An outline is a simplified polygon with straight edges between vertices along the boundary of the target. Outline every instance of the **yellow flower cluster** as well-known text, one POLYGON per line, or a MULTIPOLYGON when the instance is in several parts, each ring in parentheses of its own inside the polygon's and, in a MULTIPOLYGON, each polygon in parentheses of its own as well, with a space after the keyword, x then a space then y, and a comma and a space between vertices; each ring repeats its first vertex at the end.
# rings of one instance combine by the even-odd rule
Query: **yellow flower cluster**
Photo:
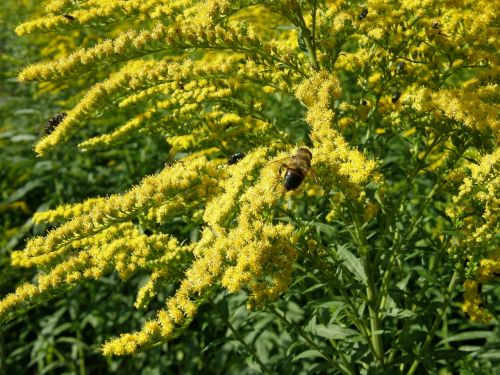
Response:
MULTIPOLYGON (((260 149, 245 157, 238 166, 227 167, 228 178, 221 186, 222 192, 209 203, 205 212, 205 218, 209 226, 203 231, 201 240, 194 245, 193 250, 195 259, 186 272, 185 277, 175 294, 166 302, 166 309, 159 311, 155 320, 146 323, 141 331, 130 334, 125 334, 105 344, 103 348, 104 355, 119 355, 132 353, 138 349, 157 341, 171 338, 194 317, 198 304, 197 300, 218 283, 232 293, 246 287, 250 291, 249 306, 255 306, 276 298, 279 294, 287 289, 291 281, 292 266, 297 254, 294 246, 293 227, 289 225, 265 223, 262 219, 264 212, 271 209, 277 198, 274 188, 276 180, 275 171, 271 168, 264 168, 259 177, 257 169, 265 160, 266 150, 260 149), (257 182, 245 191, 240 192, 245 181, 250 182, 257 178, 257 182)), ((152 281, 144 287, 137 304, 142 305, 144 299, 155 287, 152 281)), ((165 277, 161 272, 154 275, 155 279, 165 277)))
POLYGON ((464 303, 462 307, 463 311, 467 313, 472 321, 486 323, 491 320, 491 315, 485 310, 481 306, 481 300, 480 296, 479 287, 481 283, 475 280, 466 280, 464 283, 464 303))
POLYGON ((18 265, 27 267, 36 265, 49 264, 71 251, 73 242, 92 236, 120 223, 126 223, 140 215, 146 215, 148 211, 162 206, 179 196, 192 194, 202 199, 204 195, 198 195, 208 191, 209 185, 215 185, 217 181, 215 177, 217 173, 216 162, 208 162, 205 158, 201 157, 186 164, 178 162, 171 167, 167 167, 158 175, 145 178, 140 185, 122 195, 113 195, 107 198, 99 200, 91 207, 78 204, 74 207, 64 206, 45 215, 50 218, 62 218, 67 219, 71 216, 83 211, 82 215, 76 216, 52 231, 46 237, 36 237, 28 241, 25 251, 13 252, 13 263, 18 265))
POLYGON ((208 30, 202 25, 194 24, 165 26, 159 22, 151 31, 145 30, 140 32, 132 30, 122 33, 113 40, 106 40, 91 48, 78 50, 66 57, 54 61, 38 63, 27 67, 19 74, 18 78, 23 81, 38 80, 51 80, 71 77, 83 72, 105 65, 130 60, 131 56, 138 57, 159 51, 178 48, 183 49, 197 47, 219 49, 225 49, 235 52, 242 52, 255 55, 272 67, 279 61, 297 69, 300 64, 300 60, 289 48, 283 47, 281 43, 275 41, 267 43, 260 40, 249 27, 243 23, 225 27, 217 26, 208 30))
POLYGON ((90 198, 85 201, 81 203, 61 205, 56 208, 55 209, 41 212, 36 212, 33 216, 32 220, 34 224, 47 223, 60 223, 68 220, 74 217, 79 216, 86 214, 97 207, 97 206, 104 207, 105 203, 105 198, 90 198))
MULTIPOLYGON (((293 226, 268 223, 262 220, 266 211, 270 212, 277 199, 275 169, 269 168, 259 169, 266 161, 267 149, 257 149, 238 164, 220 169, 203 158, 178 163, 155 176, 148 177, 138 186, 127 193, 94 200, 81 204, 63 206, 37 216, 37 222, 68 221, 45 236, 30 240, 25 250, 13 254, 13 263, 20 266, 40 266, 51 267, 46 275, 40 276, 37 283, 23 285, 0 302, 0 314, 5 315, 18 309, 24 303, 33 303, 45 293, 55 293, 85 279, 101 277, 114 270, 124 279, 139 270, 151 270, 151 279, 138 292, 136 307, 144 307, 162 286, 172 282, 172 277, 178 278, 194 254, 195 259, 185 272, 185 277, 176 293, 167 301, 165 309, 158 312, 156 320, 148 322, 140 332, 124 335, 105 344, 102 351, 108 355, 130 354, 140 347, 170 338, 192 319, 197 309, 198 301, 208 289, 219 283, 233 293, 245 288, 250 292, 249 306, 255 306, 274 299, 287 288, 291 281, 292 265, 297 255, 294 244, 293 226), (176 208, 185 212, 190 203, 204 197, 215 197, 206 205, 205 216, 208 226, 203 232, 201 240, 191 245, 180 246, 175 238, 162 234, 148 236, 140 233, 131 220, 141 217, 145 220, 164 221, 168 211, 173 215, 176 208), (245 191, 243 185, 254 184, 245 191), (224 181, 217 187, 219 180, 224 181)), ((226 116, 226 121, 237 120, 226 116)))
MULTIPOLYGON (((34 284, 24 284, 17 288, 15 292, 8 295, 0 301, 0 315, 5 315, 10 312, 21 309, 22 305, 29 303, 33 304, 49 293, 53 294, 63 292, 68 288, 86 279, 98 279, 110 272, 115 271, 123 278, 127 278, 139 269, 151 269, 159 260, 165 266, 169 266, 172 262, 174 268, 182 261, 185 253, 190 254, 189 247, 181 247, 176 240, 164 234, 148 236, 142 234, 130 223, 122 223, 103 229, 92 237, 76 240, 65 246, 72 252, 66 255, 61 251, 56 251, 59 261, 48 272, 39 276, 34 284), (76 252, 75 256, 70 254, 76 252)), ((20 265, 30 265, 22 256, 14 256, 13 262, 23 263, 20 265)), ((46 264, 47 258, 43 259, 39 256, 34 256, 32 260, 38 258, 38 265, 46 264)))
POLYGON ((221 13, 227 13, 229 1, 207 1, 193 6, 193 1, 175 0, 166 2, 162 0, 110 0, 106 1, 94 0, 81 1, 76 7, 73 1, 62 0, 51 2, 44 7, 49 14, 43 17, 23 23, 16 28, 16 32, 20 35, 58 30, 58 31, 121 22, 126 20, 140 18, 161 19, 163 23, 167 20, 172 22, 179 18, 184 18, 194 14, 199 15, 201 21, 205 21, 206 25, 221 13))
POLYGON ((453 205, 446 209, 447 215, 453 219, 461 220, 460 228, 464 234, 462 243, 467 246, 475 246, 476 244, 487 243, 497 234, 499 227, 500 200, 499 196, 500 178, 499 172, 500 168, 500 149, 496 149, 493 153, 484 155, 477 164, 471 163, 461 170, 461 174, 466 175, 468 171, 471 176, 463 177, 457 194, 453 198, 453 205), (476 215, 469 215, 475 211, 476 215), (476 212, 479 208, 480 212, 476 212))
POLYGON ((240 201, 240 197, 243 193, 245 187, 248 182, 255 178, 255 171, 257 167, 261 166, 266 154, 266 149, 260 149, 255 151, 250 155, 248 155, 236 165, 227 167, 227 176, 220 185, 223 193, 210 201, 207 205, 204 216, 204 220, 209 224, 213 231, 219 235, 223 235, 227 233, 226 229, 231 223, 226 221, 231 219, 230 213, 235 210, 234 204, 240 201))
POLYGON ((486 323, 491 319, 491 315, 482 307, 481 296, 481 286, 500 276, 500 253, 498 249, 488 252, 498 233, 500 226, 499 218, 500 210, 499 188, 500 184, 500 149, 496 149, 493 153, 484 155, 479 159, 477 164, 471 163, 450 173, 450 181, 459 181, 458 193, 452 198, 453 204, 446 209, 446 214, 457 222, 457 226, 462 235, 456 245, 462 248, 467 258, 477 262, 478 266, 473 270, 474 278, 466 280, 464 284, 464 300, 463 311, 469 315, 471 320, 486 323))
POLYGON ((341 96, 341 87, 337 78, 325 71, 321 71, 312 75, 309 79, 305 80, 297 87, 296 95, 308 108, 306 119, 311 127, 311 139, 315 147, 314 152, 313 165, 318 166, 318 172, 322 174, 327 185, 340 186, 344 192, 356 197, 359 193, 359 187, 371 181, 379 181, 380 177, 376 170, 376 164, 374 160, 369 160, 359 151, 351 148, 348 143, 337 130, 333 128, 334 121, 333 102, 341 96))
POLYGON ((230 63, 226 64, 202 66, 196 65, 189 59, 181 63, 177 63, 146 61, 135 61, 127 65, 114 75, 102 83, 95 84, 80 102, 70 111, 66 117, 49 136, 42 139, 36 146, 35 151, 42 155, 51 148, 69 138, 79 127, 83 126, 83 121, 107 105, 108 100, 132 92, 145 89, 156 84, 167 81, 180 81, 194 75, 201 76, 227 72, 230 68, 230 63))
MULTIPOLYGON (((199 113, 204 101, 219 101, 233 93, 231 88, 220 86, 218 80, 230 74, 235 74, 241 81, 261 82, 271 86, 274 82, 279 89, 288 90, 293 81, 287 82, 283 73, 270 71, 264 72, 254 62, 240 63, 237 55, 223 58, 219 57, 208 61, 204 59, 195 61, 188 59, 180 63, 173 62, 135 61, 125 66, 118 72, 105 81, 94 85, 80 102, 72 110, 68 111, 68 115, 50 135, 42 139, 34 149, 42 155, 51 148, 67 139, 74 133, 94 114, 102 111, 108 101, 117 98, 124 97, 121 107, 126 108, 132 104, 137 104, 148 99, 152 95, 171 96, 168 100, 159 101, 144 113, 138 115, 111 134, 107 134, 86 141, 80 144, 81 149, 90 149, 94 147, 111 144, 119 139, 123 139, 141 128, 141 124, 147 120, 150 129, 154 128, 155 118, 166 120, 162 117, 165 110, 169 110, 168 118, 176 123, 193 117, 194 113, 199 113), (179 85, 185 87, 179 91, 179 85), (192 78, 196 81, 189 82, 192 78)), ((235 89, 242 85, 234 81, 235 89)))
MULTIPOLYGON (((49 14, 43 17, 23 23, 16 28, 16 34, 21 35, 39 32, 77 28, 84 26, 90 26, 94 23, 110 23, 115 22, 124 18, 132 12, 137 13, 140 9, 141 4, 147 3, 149 1, 141 1, 134 0, 129 2, 115 1, 100 2, 97 0, 89 0, 80 5, 78 8, 73 7, 71 2, 61 1, 51 3, 46 6, 46 9, 49 14), (125 6, 128 2, 129 6, 125 6)), ((158 3, 158 1, 153 1, 153 3, 158 3)))
POLYGON ((145 54, 153 52, 156 48, 151 45, 156 42, 160 44, 156 49, 165 48, 163 40, 165 37, 166 27, 159 23, 152 31, 145 31, 139 32, 132 30, 121 34, 113 40, 106 40, 91 48, 85 49, 79 49, 68 56, 54 61, 38 63, 27 67, 19 74, 18 78, 23 81, 40 80, 51 80, 71 77, 88 70, 97 68, 104 59, 108 63, 117 62, 130 59, 129 55, 133 54, 138 57, 145 54))
POLYGON ((71 9, 75 4, 77 2, 81 3, 83 1, 65 0, 51 0, 45 5, 45 9, 47 13, 54 13, 69 9, 71 9))
POLYGON ((458 89, 443 89, 436 92, 428 88, 419 88, 406 97, 411 103, 412 107, 418 111, 426 113, 437 111, 443 115, 468 127, 483 132, 490 130, 494 132, 500 139, 500 122, 497 118, 498 113, 498 109, 496 105, 490 104, 489 100, 493 95, 497 95, 498 89, 496 85, 480 86, 472 91, 466 87, 458 89))
MULTIPOLYGON (((196 136, 196 131, 194 118, 201 117, 203 121, 206 121, 206 117, 214 117, 214 112, 208 113, 207 116, 203 116, 203 106, 210 102, 216 102, 231 96, 232 92, 229 88, 223 88, 219 89, 205 80, 193 81, 185 85, 184 89, 174 89, 172 85, 162 92, 154 92, 157 90, 151 90, 149 94, 163 95, 170 97, 163 101, 158 97, 156 102, 149 107, 147 111, 136 116, 123 125, 109 134, 104 134, 87 140, 77 145, 83 150, 88 150, 97 147, 109 146, 123 141, 132 136, 139 130, 148 130, 152 132, 158 131, 160 132, 165 131, 169 134, 175 133, 175 129, 180 128, 178 125, 170 126, 170 124, 177 124, 186 122, 191 119, 189 128, 180 130, 186 132, 190 132, 192 137, 196 136)), ((138 97, 138 95, 134 95, 133 101, 137 104, 141 100, 145 100, 149 95, 138 97)), ((174 136, 169 136, 169 143, 174 146, 174 136)))
POLYGON ((497 249, 486 258, 481 260, 475 280, 469 279, 464 282, 464 298, 463 311, 469 315, 472 321, 476 321, 486 323, 491 320, 491 315, 482 306, 481 298, 480 298, 482 287, 491 281, 500 278, 500 250, 497 249))

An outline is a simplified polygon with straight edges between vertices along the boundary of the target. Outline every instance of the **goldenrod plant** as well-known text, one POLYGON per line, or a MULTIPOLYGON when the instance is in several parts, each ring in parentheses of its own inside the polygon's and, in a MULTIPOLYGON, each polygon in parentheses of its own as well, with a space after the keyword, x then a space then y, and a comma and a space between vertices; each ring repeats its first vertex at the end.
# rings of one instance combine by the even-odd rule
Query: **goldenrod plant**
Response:
POLYGON ((0 301, 0 319, 8 320, 47 298, 56 298, 74 287, 115 274, 125 281, 140 274, 148 279, 136 292, 135 308, 151 311, 140 329, 109 338, 100 348, 104 356, 132 355, 181 337, 203 307, 219 311, 223 303, 245 305, 247 321, 266 322, 249 337, 233 326, 229 314, 220 315, 257 370, 266 373, 432 373, 470 368, 482 363, 499 368, 498 281, 500 274, 499 207, 498 4, 482 1, 177 0, 54 0, 40 2, 41 15, 16 26, 17 35, 41 33, 48 39, 79 32, 94 36, 93 44, 25 67, 18 75, 20 82, 88 83, 55 126, 36 143, 34 150, 42 158, 61 150, 87 153, 118 148, 142 138, 163 139, 169 151, 155 156, 165 167, 123 193, 109 191, 107 195, 35 213, 32 222, 51 226, 47 234, 31 238, 23 249, 12 252, 12 265, 38 269, 36 280, 20 285, 0 301), (278 331, 280 350, 257 345, 264 329, 278 331), (468 337, 483 342, 466 350, 452 344, 468 337), (228 164, 228 159, 238 151, 245 155, 228 164), (293 178, 297 189, 289 189, 286 178, 293 178), (305 161, 298 158, 307 149, 311 157, 305 161))

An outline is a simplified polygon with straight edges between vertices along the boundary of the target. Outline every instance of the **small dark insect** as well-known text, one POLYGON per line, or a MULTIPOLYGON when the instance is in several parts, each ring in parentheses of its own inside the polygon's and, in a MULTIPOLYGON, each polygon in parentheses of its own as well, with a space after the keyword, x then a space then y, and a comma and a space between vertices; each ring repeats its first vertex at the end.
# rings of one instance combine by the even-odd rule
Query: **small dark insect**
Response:
POLYGON ((71 21, 75 21, 76 19, 75 17, 68 14, 65 14, 62 16, 71 21))
POLYGON ((405 64, 405 63, 401 61, 397 63, 396 68, 397 72, 400 74, 404 74, 406 73, 405 64))
POLYGON ((391 103, 396 103, 399 99, 401 97, 401 93, 399 92, 395 92, 392 96, 391 101, 393 102, 391 103))
POLYGON ((283 181, 284 187, 287 191, 292 190, 298 188, 301 183, 304 179, 311 166, 312 153, 309 149, 302 147, 296 151, 294 155, 290 157, 287 163, 281 163, 279 174, 281 175, 282 168, 285 168, 285 172, 283 181))
POLYGON ((237 162, 245 157, 245 154, 240 152, 236 152, 228 159, 227 164, 230 165, 236 164, 237 162))
POLYGON ((431 29, 429 29, 429 36, 436 35, 438 35, 446 39, 447 38, 446 36, 441 29, 441 24, 437 21, 432 21, 431 25, 431 29))
POLYGON ((358 16, 358 20, 362 20, 366 17, 368 13, 368 9, 364 9, 358 16))
POLYGON ((66 112, 61 112, 57 114, 56 114, 45 123, 43 131, 44 135, 48 135, 52 133, 55 128, 66 118, 67 114, 66 112))

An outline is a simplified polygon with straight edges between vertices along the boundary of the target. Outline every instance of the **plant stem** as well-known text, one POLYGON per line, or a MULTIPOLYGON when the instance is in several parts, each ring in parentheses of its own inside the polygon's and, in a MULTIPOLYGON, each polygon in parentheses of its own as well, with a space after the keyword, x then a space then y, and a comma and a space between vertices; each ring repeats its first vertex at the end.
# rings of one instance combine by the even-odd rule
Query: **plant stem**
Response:
POLYGON ((414 361, 407 375, 413 375, 417 369, 421 361, 423 356, 426 352, 433 339, 438 328, 446 312, 447 307, 451 301, 451 295, 455 287, 458 280, 458 276, 457 271, 455 271, 449 284, 446 297, 441 307, 442 311, 437 316, 430 330, 427 335, 421 350, 417 357, 414 361))
POLYGON ((357 373, 350 366, 348 362, 344 358, 346 357, 341 356, 344 360, 344 363, 340 362, 338 364, 333 361, 329 356, 322 352, 320 347, 303 332, 301 328, 297 326, 294 322, 288 321, 285 316, 281 314, 276 310, 274 306, 268 304, 267 309, 279 318, 287 325, 293 327, 298 334, 312 347, 320 353, 323 358, 334 368, 338 368, 342 373, 351 375, 357 373))
MULTIPOLYGON (((414 216, 409 226, 402 236, 398 230, 394 236, 394 241, 395 245, 393 246, 387 267, 384 273, 377 302, 377 309, 379 309, 385 305, 393 268, 395 261, 398 256, 400 251, 407 239, 407 237, 411 235, 422 214, 427 207, 435 193, 436 193, 441 180, 439 180, 425 199, 417 215, 414 216)), ((405 190, 398 201, 398 211, 397 216, 394 220, 395 224, 398 216, 401 216, 404 210, 404 202, 410 190, 410 186, 419 172, 425 164, 425 160, 432 150, 440 143, 441 138, 437 136, 427 148, 422 158, 420 159, 407 180, 407 185, 405 190)))
POLYGON ((400 236, 395 247, 394 248, 389 259, 388 265, 383 277, 382 284, 380 289, 381 291, 377 304, 379 308, 384 306, 386 302, 388 290, 392 275, 392 271, 397 257, 401 249, 409 237, 412 233, 416 225, 421 218, 422 213, 427 207, 440 186, 440 183, 436 183, 433 188, 426 198, 419 211, 413 218, 410 224, 404 234, 400 236))
POLYGON ((254 349, 248 344, 240 334, 234 327, 230 322, 229 319, 224 316, 213 302, 209 298, 209 301, 213 308, 218 314, 233 334, 237 339, 243 345, 247 351, 255 360, 259 365, 264 373, 271 375, 274 373, 269 369, 267 367, 261 360, 257 355, 254 349))
MULTIPOLYGON (((329 295, 333 299, 334 295, 332 290, 333 288, 337 289, 340 293, 342 297, 348 304, 350 309, 346 309, 346 314, 348 316, 365 339, 371 351, 374 352, 374 348, 370 338, 370 332, 362 319, 356 315, 357 310, 352 299, 347 292, 345 288, 335 275, 331 273, 329 269, 323 265, 320 265, 316 267, 323 270, 323 274, 326 284, 330 287, 326 290, 329 295), (327 284, 332 284, 331 286, 327 284)), ((319 279, 312 273, 305 270, 303 272, 307 274, 310 278, 319 284, 323 283, 323 281, 319 279)), ((315 265, 318 264, 314 259, 310 259, 315 265)))
POLYGON ((315 27, 316 1, 314 1, 314 5, 312 16, 313 14, 313 32, 310 31, 306 24, 301 11, 300 7, 297 13, 297 17, 299 24, 300 29, 308 52, 309 58, 311 65, 315 71, 319 71, 320 68, 317 59, 314 39, 315 27))
POLYGON ((363 264, 365 273, 367 277, 366 284, 366 295, 370 318, 370 335, 373 348, 373 353, 383 367, 384 365, 384 351, 381 333, 382 327, 378 312, 377 296, 377 292, 373 276, 373 271, 371 265, 370 253, 368 244, 366 242, 366 237, 359 219, 353 206, 352 211, 352 217, 355 227, 355 238, 360 250, 360 252, 363 256, 363 264))
POLYGON ((80 342, 78 346, 78 355, 79 371, 80 375, 86 375, 85 362, 85 352, 83 346, 80 344, 84 341, 83 340, 82 334, 80 329, 78 329, 77 332, 77 338, 80 342))
MULTIPOLYGON (((429 275, 434 275, 436 271, 441 264, 441 260, 446 252, 447 249, 450 242, 450 238, 447 238, 443 243, 437 255, 434 263, 431 267, 429 271, 429 275)), ((405 330, 411 323, 411 321, 406 321, 404 327, 399 334, 396 340, 396 344, 399 344, 401 341, 403 332, 405 332, 405 330)), ((397 351, 393 350, 390 355, 388 361, 389 365, 393 361, 397 351)), ((425 279, 424 284, 421 288, 424 292, 430 283, 429 279, 425 279)), ((417 299, 415 299, 411 311, 415 314, 417 307, 417 299)))

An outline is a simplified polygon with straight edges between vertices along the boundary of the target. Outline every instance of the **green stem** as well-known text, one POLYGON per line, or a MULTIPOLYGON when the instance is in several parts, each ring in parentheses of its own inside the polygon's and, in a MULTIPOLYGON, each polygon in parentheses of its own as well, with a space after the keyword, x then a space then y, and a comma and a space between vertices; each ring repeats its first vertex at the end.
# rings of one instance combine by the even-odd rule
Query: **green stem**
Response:
MULTIPOLYGON (((370 334, 374 355, 383 367, 384 365, 384 351, 382 339, 382 324, 378 314, 377 293, 376 287, 374 282, 373 273, 370 256, 369 247, 366 241, 366 237, 359 219, 355 213, 353 213, 352 217, 355 227, 355 239, 361 252, 359 253, 363 255, 363 264, 365 273, 367 277, 366 284, 366 297, 369 310, 370 320, 370 334)), ((355 208, 351 210, 354 212, 355 208)))
MULTIPOLYGON (((449 237, 443 243, 438 253, 434 262, 429 271, 429 275, 434 275, 438 268, 441 264, 441 261, 446 252, 450 242, 449 237)), ((411 323, 411 321, 405 322, 405 327, 401 331, 396 340, 396 344, 400 343, 402 338, 402 334, 407 331, 406 330, 411 323)), ((421 290, 425 291, 428 286, 429 286, 430 282, 428 279, 425 279, 423 286, 422 285, 421 290)), ((389 356, 388 363, 392 363, 396 354, 394 349, 389 356)), ((414 301, 411 311, 415 313, 417 309, 417 300, 414 301)))
POLYGON ((267 305, 267 309, 283 321, 287 326, 291 326, 311 347, 318 351, 321 355, 333 368, 337 368, 344 374, 357 374, 354 370, 345 359, 344 355, 341 357, 345 360, 342 362, 336 363, 326 354, 322 352, 320 347, 303 332, 301 328, 297 326, 294 322, 288 321, 284 315, 279 313, 273 305, 267 305))
MULTIPOLYGON (((384 273, 380 290, 380 293, 376 304, 378 309, 385 306, 389 286, 395 261, 398 256, 401 249, 407 240, 407 236, 411 235, 423 212, 436 192, 440 184, 438 181, 426 198, 417 215, 414 216, 412 222, 402 236, 399 231, 396 232, 394 238, 394 245, 391 252, 387 267, 384 273)), ((408 182, 405 190, 399 199, 397 205, 394 207, 398 207, 397 217, 401 216, 404 210, 404 202, 410 191, 410 186, 424 165, 427 157, 431 152, 441 141, 441 137, 436 137, 433 141, 427 148, 422 158, 420 159, 407 180, 408 182)), ((395 219, 394 222, 398 222, 395 219)))
POLYGON ((433 188, 426 198, 419 211, 413 218, 410 224, 407 229, 402 236, 398 236, 399 238, 396 245, 391 253, 387 267, 383 277, 382 284, 380 290, 381 292, 379 296, 377 304, 378 308, 383 308, 385 305, 387 299, 388 291, 396 258, 399 256, 400 251, 407 240, 412 233, 417 223, 419 222, 424 211, 432 200, 435 194, 440 186, 440 183, 436 183, 433 188))
POLYGON ((224 316, 213 302, 209 298, 209 301, 213 308, 228 327, 232 333, 237 339, 245 348, 248 353, 252 356, 259 365, 264 373, 271 375, 274 373, 269 369, 267 367, 261 360, 257 355, 255 351, 244 339, 240 334, 234 327, 230 322, 229 319, 224 316))
POLYGON ((376 289, 374 283, 373 277, 373 273, 370 266, 370 261, 365 256, 364 266, 365 272, 367 275, 367 283, 366 287, 367 291, 367 302, 369 309, 370 319, 370 323, 372 343, 374 349, 374 353, 375 357, 379 360, 383 367, 384 364, 384 351, 382 339, 381 332, 382 327, 377 308, 376 301, 376 289))
POLYGON ((421 350, 417 357, 414 361, 407 375, 413 375, 417 369, 423 357, 426 353, 428 348, 431 343, 440 324, 446 312, 446 310, 451 301, 451 296, 454 289, 458 280, 458 275, 456 271, 455 271, 450 282, 447 290, 447 294, 441 308, 442 310, 437 316, 430 330, 427 335, 421 350))
MULTIPOLYGON (((80 375, 86 375, 85 364, 85 354, 83 346, 80 344, 78 344, 78 354, 79 358, 78 359, 79 367, 79 371, 80 375)), ((77 338, 81 344, 83 340, 82 334, 80 329, 78 329, 77 332, 77 338)))
MULTIPOLYGON (((300 29, 308 52, 309 58, 311 65, 315 71, 319 71, 320 67, 317 58, 315 46, 314 35, 308 28, 303 17, 300 7, 297 13, 297 19, 299 23, 298 25, 300 29)), ((313 32, 315 32, 315 17, 316 9, 315 2, 314 0, 313 21, 313 32)))
POLYGON ((316 18, 317 4, 317 0, 313 0, 313 9, 311 13, 312 17, 312 46, 315 52, 316 50, 316 18))
MULTIPOLYGON (((326 280, 325 282, 328 286, 327 291, 328 295, 333 299, 335 296, 332 290, 334 288, 338 290, 343 298, 348 304, 350 309, 345 310, 347 315, 365 339, 372 352, 374 352, 373 344, 370 339, 370 333, 364 322, 360 317, 356 316, 357 309, 342 283, 338 280, 336 276, 331 273, 327 266, 323 264, 316 266, 317 262, 316 263, 317 258, 311 259, 310 259, 315 265, 317 269, 323 270, 322 274, 326 280)), ((312 273, 304 269, 303 272, 318 284, 322 284, 324 282, 321 280, 312 273)))

